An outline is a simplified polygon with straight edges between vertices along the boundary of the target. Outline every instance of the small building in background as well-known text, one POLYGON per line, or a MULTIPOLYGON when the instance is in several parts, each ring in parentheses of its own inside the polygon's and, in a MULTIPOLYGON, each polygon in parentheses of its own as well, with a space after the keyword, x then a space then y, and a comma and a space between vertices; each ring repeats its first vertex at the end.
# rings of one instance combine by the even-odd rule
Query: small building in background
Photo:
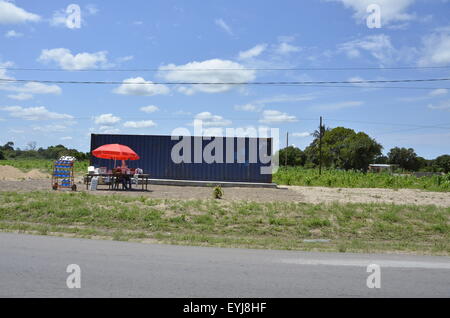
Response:
POLYGON ((399 165, 397 164, 369 164, 369 172, 379 173, 381 172, 385 172, 392 173, 395 168, 398 168, 399 165))

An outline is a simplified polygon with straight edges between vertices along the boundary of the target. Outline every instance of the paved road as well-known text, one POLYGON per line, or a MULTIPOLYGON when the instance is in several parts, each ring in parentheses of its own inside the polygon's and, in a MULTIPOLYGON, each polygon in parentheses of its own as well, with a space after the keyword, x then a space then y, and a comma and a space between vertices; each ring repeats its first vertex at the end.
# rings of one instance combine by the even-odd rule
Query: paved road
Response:
POLYGON ((299 252, 171 246, 39 236, 0 233, 0 297, 202 297, 450 297, 450 257, 443 257, 299 252), (367 265, 375 263, 381 266, 381 289, 369 289, 365 284, 370 273, 366 273, 367 265), (68 289, 66 285, 68 264, 78 264, 81 269, 81 289, 68 289))

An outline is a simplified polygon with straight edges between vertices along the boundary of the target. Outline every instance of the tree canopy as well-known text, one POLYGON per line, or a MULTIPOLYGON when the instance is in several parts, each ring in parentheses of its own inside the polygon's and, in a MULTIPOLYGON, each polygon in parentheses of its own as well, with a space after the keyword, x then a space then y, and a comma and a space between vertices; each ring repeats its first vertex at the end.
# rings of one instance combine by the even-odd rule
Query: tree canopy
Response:
POLYGON ((306 156, 303 151, 298 148, 293 146, 289 146, 289 147, 281 149, 278 154, 279 156, 279 164, 282 165, 286 165, 286 154, 287 156, 287 165, 290 166, 302 166, 305 164, 306 160, 306 156))
MULTIPOLYGON (((78 150, 66 148, 65 146, 60 144, 55 146, 50 146, 45 149, 41 147, 36 149, 36 142, 28 142, 28 149, 23 150, 19 148, 14 148, 14 143, 11 141, 0 147, 0 152, 3 156, 3 159, 50 159, 54 160, 59 158, 62 156, 72 156, 79 160, 85 160, 89 158, 89 153, 78 152, 78 150)), ((2 157, 0 154, 0 160, 2 157)))
MULTIPOLYGON (((322 165, 325 167, 331 167, 349 170, 350 169, 367 170, 369 164, 381 155, 382 146, 373 139, 363 132, 356 133, 354 130, 343 127, 336 127, 335 129, 322 130, 322 165)), ((319 164, 319 134, 315 134, 314 140, 305 150, 307 161, 317 165, 319 164)))

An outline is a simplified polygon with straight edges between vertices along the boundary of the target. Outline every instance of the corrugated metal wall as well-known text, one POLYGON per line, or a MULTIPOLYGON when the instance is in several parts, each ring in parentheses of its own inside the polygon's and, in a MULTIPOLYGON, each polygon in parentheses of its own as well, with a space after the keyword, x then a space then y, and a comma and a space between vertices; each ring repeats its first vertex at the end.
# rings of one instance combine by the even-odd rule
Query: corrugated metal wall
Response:
MULTIPOLYGON (((272 174, 262 174, 260 168, 266 166, 270 166, 270 163, 262 164, 258 156, 256 163, 249 163, 249 148, 251 142, 256 142, 258 150, 262 142, 260 141, 267 141, 267 153, 270 154, 272 150, 272 138, 248 138, 234 137, 234 154, 235 158, 234 163, 226 163, 226 155, 227 141, 228 137, 223 139, 223 163, 215 163, 209 164, 203 161, 200 163, 194 163, 194 157, 192 153, 191 158, 191 163, 181 163, 177 164, 172 161, 171 156, 172 148, 179 140, 171 140, 171 136, 147 135, 125 135, 91 134, 91 151, 104 144, 121 144, 129 146, 140 156, 141 160, 131 161, 126 161, 129 168, 142 168, 145 173, 149 173, 151 178, 160 179, 191 180, 218 181, 247 182, 253 182, 268 183, 272 182, 272 174), (238 163, 236 157, 245 154, 245 163, 238 163)), ((115 161, 92 157, 91 164, 97 167, 107 167, 111 169, 115 161)), ((192 150, 194 147, 194 141, 202 141, 202 153, 204 148, 211 140, 202 140, 202 137, 187 137, 191 139, 192 150)))

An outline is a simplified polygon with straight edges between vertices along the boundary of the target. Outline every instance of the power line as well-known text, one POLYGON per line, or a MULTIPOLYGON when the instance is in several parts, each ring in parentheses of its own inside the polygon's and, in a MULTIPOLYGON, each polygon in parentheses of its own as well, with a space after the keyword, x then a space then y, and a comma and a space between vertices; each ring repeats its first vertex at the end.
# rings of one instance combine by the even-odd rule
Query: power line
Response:
POLYGON ((284 68, 211 68, 197 69, 175 68, 146 68, 124 69, 74 69, 74 70, 55 68, 23 68, 1 67, 0 68, 1 69, 9 71, 39 71, 62 72, 193 72, 216 71, 290 71, 341 71, 364 70, 405 70, 450 69, 450 66, 402 66, 398 67, 306 67, 284 68))
POLYGON ((420 90, 427 90, 446 89, 450 89, 450 87, 428 87, 406 86, 372 86, 364 85, 366 86, 352 85, 323 85, 325 84, 319 85, 314 84, 294 85, 290 85, 287 84, 283 85, 274 85, 272 86, 293 87, 319 87, 340 88, 350 88, 371 89, 399 89, 420 90))
MULTIPOLYGON (((429 125, 423 125, 402 123, 382 122, 362 121, 347 119, 332 119, 326 118, 327 121, 334 122, 355 123, 371 125, 392 126, 397 126, 414 127, 405 129, 406 130, 411 130, 429 128, 435 128, 450 129, 450 123, 446 123, 429 125)), ((135 119, 146 120, 192 120, 196 119, 195 116, 181 116, 173 115, 175 116, 161 117, 151 117, 133 116, 121 117, 121 120, 131 120, 135 119)), ((223 119, 238 121, 251 121, 258 120, 261 118, 239 117, 227 117, 223 119)), ((73 120, 92 120, 97 116, 87 116, 85 117, 72 117, 67 119, 68 121, 73 120)), ((298 118, 298 122, 307 121, 317 121, 317 118, 298 118)), ((3 120, 7 121, 18 120, 23 121, 23 118, 11 118, 3 120)), ((47 120, 55 120, 51 118, 47 120)))
POLYGON ((429 82, 450 81, 450 78, 413 79, 385 80, 367 80, 345 81, 279 81, 257 82, 180 82, 138 82, 104 81, 75 81, 53 80, 18 79, 10 79, 0 78, 0 82, 9 83, 34 82, 41 83, 64 84, 88 84, 111 85, 310 85, 333 84, 359 84, 382 83, 406 83, 429 82))

